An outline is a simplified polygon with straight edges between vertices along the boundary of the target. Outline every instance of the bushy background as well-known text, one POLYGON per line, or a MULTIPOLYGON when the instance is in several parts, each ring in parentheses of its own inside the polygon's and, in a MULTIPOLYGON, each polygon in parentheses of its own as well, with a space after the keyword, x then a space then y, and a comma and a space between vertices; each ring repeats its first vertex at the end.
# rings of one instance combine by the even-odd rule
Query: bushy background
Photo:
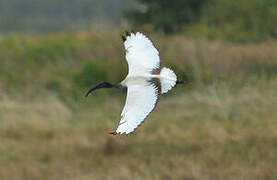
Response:
POLYGON ((125 13, 126 18, 135 25, 140 26, 148 26, 149 29, 160 30, 168 34, 180 32, 197 37, 206 37, 212 39, 224 39, 237 42, 254 41, 259 41, 277 37, 277 1, 273 0, 242 0, 238 2, 230 0, 175 0, 170 2, 161 0, 139 0, 142 7, 135 10, 130 10, 125 13))
POLYGON ((146 1, 84 1, 32 1, 2 0, 0 6, 0 179, 153 179, 276 179, 277 169, 277 79, 276 0, 249 0, 233 1, 229 0, 181 1, 150 0, 146 1), (107 133, 115 130, 120 119, 120 114, 124 105, 126 90, 99 90, 87 98, 83 97, 87 90, 100 81, 120 82, 128 73, 123 45, 120 36, 126 28, 143 31, 151 38, 158 49, 164 66, 170 67, 187 84, 177 87, 162 97, 156 109, 134 135, 126 137, 111 136, 107 133))

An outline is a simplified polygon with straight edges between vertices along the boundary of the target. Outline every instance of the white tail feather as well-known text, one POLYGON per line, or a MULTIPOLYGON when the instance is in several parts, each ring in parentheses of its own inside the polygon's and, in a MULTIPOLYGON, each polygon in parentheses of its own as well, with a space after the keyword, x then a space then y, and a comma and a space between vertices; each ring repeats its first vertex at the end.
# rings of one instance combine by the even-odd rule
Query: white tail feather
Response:
POLYGON ((162 68, 160 75, 161 77, 161 86, 162 94, 165 93, 166 93, 170 90, 176 85, 177 77, 173 71, 171 69, 167 68, 162 68))

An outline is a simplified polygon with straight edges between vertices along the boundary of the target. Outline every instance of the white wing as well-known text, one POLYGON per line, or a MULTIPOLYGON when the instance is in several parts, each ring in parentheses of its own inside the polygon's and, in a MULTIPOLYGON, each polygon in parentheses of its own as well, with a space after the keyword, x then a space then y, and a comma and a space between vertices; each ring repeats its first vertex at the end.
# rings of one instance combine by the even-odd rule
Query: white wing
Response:
POLYGON ((153 110, 156 105, 158 101, 159 96, 161 92, 161 87, 159 81, 154 79, 151 81, 144 81, 144 83, 137 84, 133 84, 129 86, 128 85, 128 89, 126 101, 124 108, 121 114, 121 120, 118 127, 116 131, 116 133, 123 134, 128 134, 134 131, 145 119, 153 110))
POLYGON ((129 75, 132 74, 137 74, 148 73, 154 70, 155 69, 159 69, 160 67, 160 61, 159 54, 158 50, 154 47, 152 43, 146 36, 139 32, 135 33, 132 33, 126 37, 126 41, 124 43, 125 48, 126 52, 126 59, 128 63, 129 71, 129 75))

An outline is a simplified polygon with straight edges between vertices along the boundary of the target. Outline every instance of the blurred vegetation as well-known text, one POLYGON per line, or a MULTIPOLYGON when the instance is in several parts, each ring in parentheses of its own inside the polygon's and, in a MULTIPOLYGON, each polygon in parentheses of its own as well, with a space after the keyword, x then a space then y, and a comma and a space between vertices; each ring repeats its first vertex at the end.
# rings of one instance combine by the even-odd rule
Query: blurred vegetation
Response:
MULTIPOLYGON (((17 97, 18 96, 37 97, 46 92, 51 92, 59 95, 61 99, 67 102, 76 101, 82 101, 85 91, 93 85, 101 81, 108 80, 114 83, 120 82, 127 73, 127 64, 125 60, 123 46, 118 31, 112 31, 108 33, 102 32, 82 32, 76 33, 28 36, 18 36, 14 35, 3 37, 0 41, 0 89, 6 94, 17 97)), ((238 89, 244 86, 255 84, 259 81, 265 82, 275 80, 277 73, 277 66, 276 41, 270 40, 258 44, 250 43, 246 45, 242 45, 224 42, 216 42, 205 40, 190 40, 180 35, 164 36, 153 33, 151 37, 160 51, 163 64, 172 68, 177 74, 179 78, 187 82, 185 89, 191 89, 223 82, 234 89, 238 89)))
POLYGON ((164 65, 173 69, 180 79, 186 80, 186 84, 175 88, 162 97, 156 109, 134 135, 127 137, 111 136, 107 135, 117 127, 127 91, 108 89, 96 92, 87 98, 83 96, 89 88, 99 82, 105 80, 115 83, 120 82, 127 73, 127 66, 124 55, 123 45, 118 30, 108 32, 82 32, 76 33, 24 36, 14 35, 3 37, 0 42, 0 179, 22 180, 37 179, 152 179, 276 179, 277 170, 276 143, 277 116, 276 112, 277 100, 277 62, 276 41, 270 40, 259 43, 238 44, 216 41, 186 39, 183 35, 164 36, 156 33, 148 34, 159 50, 164 65))
POLYGON ((0 33, 29 33, 44 33, 69 31, 70 32, 78 30, 90 30, 92 27, 105 28, 117 26, 122 22, 121 14, 123 10, 132 6, 134 0, 105 0, 101 1, 95 0, 46 0, 0 0, 0 33))
POLYGON ((111 27, 127 27, 137 29, 141 29, 148 32, 155 31, 162 31, 167 34, 180 33, 193 38, 207 38, 213 40, 218 39, 241 43, 250 42, 260 42, 264 40, 273 39, 277 37, 277 0, 243 0, 239 1, 225 0, 176 0, 172 1, 158 0, 105 0, 101 1, 91 0, 64 0, 60 1, 26 0, 2 0, 0 3, 0 33, 8 34, 15 33, 24 33, 28 34, 33 33, 66 32, 75 32, 81 30, 85 31, 98 29, 107 30, 111 27), (126 24, 126 19, 129 24, 126 24))
POLYGON ((160 0, 138 0, 141 4, 140 8, 128 10, 125 14, 125 16, 130 22, 138 27, 141 26, 146 30, 152 29, 157 30, 161 30, 166 33, 185 32, 186 35, 196 38, 223 39, 230 41, 237 42, 260 41, 277 37, 277 1, 273 0, 243 0, 239 1, 223 0, 206 0, 202 1, 186 0, 187 1, 181 0, 168 1, 160 0))
MULTIPOLYGON (((118 30, 107 33, 95 32, 88 33, 84 32, 69 34, 56 34, 44 36, 8 36, 0 40, 0 80, 5 86, 1 87, 8 93, 13 93, 19 90, 23 93, 31 93, 38 92, 45 87, 50 90, 65 91, 65 92, 75 90, 79 92, 102 80, 109 80, 113 82, 118 82, 122 80, 127 73, 127 64, 124 59, 124 53, 118 30)), ((210 84, 219 81, 242 84, 245 83, 252 83, 261 78, 272 79, 277 73, 276 50, 275 52, 276 41, 269 41, 258 44, 236 45, 229 43, 212 42, 201 40, 189 40, 184 37, 177 35, 169 37, 151 34, 161 52, 164 65, 172 67, 177 73, 180 78, 187 81, 189 85, 202 84, 210 84)))
POLYGON ((277 110, 277 79, 276 0, 249 0, 233 1, 223 0, 187 1, 139 1, 145 5, 137 4, 132 1, 87 1, 34 1, 2 0, 0 4, 0 31, 5 34, 0 37, 0 179, 22 180, 39 179, 78 179, 82 180, 93 179, 157 179, 213 179, 217 180, 226 179, 262 179, 273 180, 277 178, 277 110), (87 90, 100 81, 119 82, 127 75, 127 66, 124 49, 120 38, 121 30, 113 29, 72 32, 76 29, 83 29, 106 18, 119 25, 121 21, 120 12, 132 6, 141 10, 126 15, 130 21, 137 21, 136 27, 146 30, 160 53, 162 64, 174 70, 179 78, 187 83, 183 86, 178 86, 161 98, 157 107, 135 134, 127 137, 111 136, 107 133, 115 130, 120 118, 120 113, 124 105, 126 90, 105 89, 97 91, 87 98, 83 97, 87 90), (70 31, 66 33, 40 34, 31 34, 35 32, 43 32, 70 31), (11 32, 22 32, 30 35, 15 34, 11 32), (167 33, 156 33, 161 30, 167 33))
POLYGON ((144 6, 136 11, 132 9, 127 11, 125 15, 133 24, 141 25, 146 24, 150 24, 157 30, 161 29, 166 33, 173 33, 177 31, 181 31, 184 25, 195 23, 198 21, 201 16, 200 12, 203 6, 207 4, 208 0, 176 0, 172 1, 158 0, 138 0, 144 6))

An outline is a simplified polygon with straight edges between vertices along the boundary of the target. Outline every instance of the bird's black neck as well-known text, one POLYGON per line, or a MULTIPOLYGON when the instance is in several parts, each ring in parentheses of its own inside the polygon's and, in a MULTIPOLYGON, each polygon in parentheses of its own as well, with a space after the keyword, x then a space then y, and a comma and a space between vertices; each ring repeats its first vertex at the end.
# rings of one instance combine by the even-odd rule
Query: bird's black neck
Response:
POLYGON ((112 84, 108 82, 103 82, 101 83, 100 83, 97 85, 93 87, 87 92, 85 96, 87 97, 89 94, 95 90, 103 88, 119 88, 123 87, 119 84, 112 84))

